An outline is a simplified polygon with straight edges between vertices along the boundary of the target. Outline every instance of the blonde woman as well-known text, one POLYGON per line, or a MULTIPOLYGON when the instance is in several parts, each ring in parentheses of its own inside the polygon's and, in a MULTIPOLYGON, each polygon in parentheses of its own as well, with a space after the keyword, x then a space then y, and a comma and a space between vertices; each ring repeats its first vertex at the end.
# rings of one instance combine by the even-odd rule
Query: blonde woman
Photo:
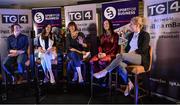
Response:
POLYGON ((98 48, 98 54, 93 57, 92 58, 90 61, 91 65, 93 66, 94 70, 95 73, 102 70, 115 58, 118 51, 118 34, 116 33, 114 33, 112 24, 110 20, 105 20, 103 23, 103 33, 100 37, 100 44, 98 48))
POLYGON ((150 57, 149 56, 149 47, 150 37, 149 33, 146 32, 142 30, 143 26, 143 19, 140 17, 133 17, 130 22, 130 24, 129 26, 132 33, 128 36, 128 42, 124 52, 120 54, 118 54, 114 60, 113 60, 109 66, 108 66, 103 70, 99 72, 94 74, 94 75, 96 78, 100 78, 104 77, 107 73, 112 71, 113 70, 117 67, 118 67, 119 73, 124 80, 127 85, 126 90, 125 88, 124 94, 125 96, 129 95, 129 93, 133 88, 134 86, 132 82, 128 79, 128 75, 126 69, 124 68, 126 68, 128 64, 135 64, 144 66, 144 67, 146 71, 150 64, 149 61, 150 57))

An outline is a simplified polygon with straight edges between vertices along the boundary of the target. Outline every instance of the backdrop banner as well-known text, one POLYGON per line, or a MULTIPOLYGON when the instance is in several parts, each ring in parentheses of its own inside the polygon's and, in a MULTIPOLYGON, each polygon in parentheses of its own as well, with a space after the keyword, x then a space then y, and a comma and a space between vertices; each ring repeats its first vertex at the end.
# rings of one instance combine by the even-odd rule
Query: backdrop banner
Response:
POLYGON ((150 33, 151 37, 151 45, 153 48, 153 59, 152 74, 150 79, 152 84, 151 85, 151 89, 155 92, 159 93, 163 95, 171 97, 179 100, 180 98, 180 75, 179 77, 180 72, 179 68, 180 68, 180 20, 180 1, 178 0, 144 0, 144 15, 146 19, 147 17, 147 25, 146 30, 150 33))
POLYGON ((7 37, 11 35, 12 35, 10 26, 14 23, 17 23, 21 25, 22 27, 22 33, 28 36, 30 36, 30 33, 32 29, 32 17, 31 10, 25 9, 0 9, 0 45, 1 53, 0 51, 1 59, 2 63, 3 61, 7 55, 8 54, 7 49, 7 37))
POLYGON ((93 28, 92 26, 94 25, 96 29, 96 4, 89 4, 85 5, 80 5, 70 6, 66 6, 64 7, 65 11, 65 20, 66 28, 67 26, 70 21, 74 21, 77 24, 79 31, 83 32, 85 35, 86 36, 90 34, 91 32, 90 33, 91 29, 89 28, 93 28))
POLYGON ((36 38, 38 34, 41 33, 43 26, 48 25, 46 24, 50 24, 53 27, 61 28, 61 8, 59 7, 50 7, 52 8, 48 7, 50 8, 33 8, 32 10, 33 24, 33 28, 35 32, 36 38))
POLYGON ((125 28, 127 28, 128 23, 130 22, 131 18, 137 16, 138 14, 138 0, 133 0, 129 1, 117 2, 110 3, 106 3, 102 4, 102 8, 103 18, 104 21, 106 19, 111 20, 111 21, 113 25, 113 29, 114 27, 115 31, 119 31, 125 28))
POLYGON ((66 28, 67 28, 68 23, 72 21, 74 21, 77 25, 79 31, 83 32, 89 44, 91 44, 91 45, 90 49, 91 53, 92 56, 96 54, 97 54, 97 29, 96 24, 97 26, 96 22, 97 18, 96 20, 96 4, 88 4, 84 5, 80 5, 70 6, 66 6, 64 7, 65 11, 65 22, 66 28))

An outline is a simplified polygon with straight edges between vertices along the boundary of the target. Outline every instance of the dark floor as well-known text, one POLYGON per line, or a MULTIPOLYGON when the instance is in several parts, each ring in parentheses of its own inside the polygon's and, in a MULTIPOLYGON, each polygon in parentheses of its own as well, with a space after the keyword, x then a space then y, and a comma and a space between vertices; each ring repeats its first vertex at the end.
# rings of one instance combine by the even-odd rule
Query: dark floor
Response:
MULTIPOLYGON (((111 96, 109 96, 108 91, 108 90, 103 88, 99 88, 95 87, 94 90, 94 95, 92 98, 90 95, 90 85, 86 84, 87 85, 82 85, 72 84, 67 87, 66 85, 55 85, 53 86, 49 85, 45 85, 41 86, 40 102, 38 103, 47 104, 133 104, 134 102, 133 98, 129 96, 127 97, 124 96, 123 93, 113 91, 111 96)), ((0 102, 0 103, 11 104, 18 104, 22 103, 35 104, 36 102, 36 97, 35 93, 36 93, 35 89, 31 84, 30 86, 26 84, 26 85, 13 86, 9 86, 8 91, 8 99, 5 101, 0 102)), ((142 104, 175 104, 174 102, 167 100, 163 98, 158 97, 153 95, 154 96, 147 96, 139 100, 139 103, 142 104)))

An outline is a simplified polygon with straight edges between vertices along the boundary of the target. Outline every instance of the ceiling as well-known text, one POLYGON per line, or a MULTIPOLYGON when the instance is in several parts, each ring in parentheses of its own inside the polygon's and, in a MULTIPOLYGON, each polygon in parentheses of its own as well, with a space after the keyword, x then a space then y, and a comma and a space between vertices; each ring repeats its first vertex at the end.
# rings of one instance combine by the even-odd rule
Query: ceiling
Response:
POLYGON ((36 7, 44 7, 57 6, 72 5, 74 5, 78 3, 78 2, 85 1, 90 1, 88 0, 0 0, 0 6, 3 7, 10 7, 8 6, 13 7, 18 7, 16 8, 21 7, 25 7, 29 8, 33 7, 31 8, 36 7))
POLYGON ((90 3, 97 3, 111 1, 116 1, 114 0, 0 0, 0 8, 30 8, 45 7, 61 6, 63 6, 72 5, 90 3))

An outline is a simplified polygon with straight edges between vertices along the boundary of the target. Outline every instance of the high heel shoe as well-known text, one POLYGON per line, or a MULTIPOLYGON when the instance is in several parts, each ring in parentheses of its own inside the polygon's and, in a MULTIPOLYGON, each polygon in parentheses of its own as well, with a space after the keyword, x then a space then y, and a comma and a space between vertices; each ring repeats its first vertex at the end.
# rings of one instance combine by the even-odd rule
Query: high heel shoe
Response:
POLYGON ((16 83, 16 79, 13 75, 11 78, 12 78, 12 84, 15 85, 16 83))
POLYGON ((80 84, 85 82, 84 81, 83 79, 78 81, 80 84))
POLYGON ((49 81, 48 77, 45 77, 43 81, 43 83, 48 83, 49 81))
POLYGON ((107 70, 103 70, 99 72, 94 74, 93 76, 98 79, 106 76, 107 72, 108 74, 107 70))
POLYGON ((131 91, 134 87, 133 83, 130 81, 129 82, 124 92, 124 95, 127 96, 129 95, 131 91))
POLYGON ((52 78, 51 76, 50 81, 51 84, 55 84, 56 82, 53 76, 52 78))
POLYGON ((73 82, 77 81, 78 77, 78 75, 76 71, 72 80, 72 82, 73 82))

